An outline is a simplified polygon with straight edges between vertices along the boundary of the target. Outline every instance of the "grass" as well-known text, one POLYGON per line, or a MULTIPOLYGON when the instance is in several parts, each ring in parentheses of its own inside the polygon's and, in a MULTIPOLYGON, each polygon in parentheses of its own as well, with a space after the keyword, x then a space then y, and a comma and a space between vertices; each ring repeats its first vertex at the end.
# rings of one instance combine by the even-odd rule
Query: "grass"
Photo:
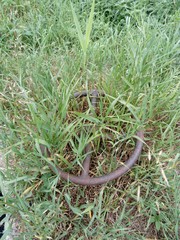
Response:
MULTIPOLYGON (((179 153, 178 149, 180 109, 179 98, 179 26, 180 14, 178 1, 161 1, 156 3, 146 0, 124 2, 120 4, 116 1, 99 1, 95 4, 93 25, 88 47, 85 51, 87 61, 84 66, 84 53, 81 48, 75 26, 70 1, 22 1, 2 1, 0 11, 0 78, 0 125, 2 148, 7 164, 7 171, 1 174, 1 190, 5 196, 0 199, 0 213, 7 213, 6 222, 11 216, 19 220, 20 234, 16 239, 170 239, 179 239, 179 153), (139 127, 145 128, 145 145, 138 163, 130 172, 119 179, 102 186, 84 187, 61 181, 48 168, 47 159, 42 157, 39 150, 39 143, 45 144, 53 152, 52 160, 68 171, 77 173, 84 158, 83 150, 86 144, 93 139, 94 145, 93 164, 91 174, 94 175, 109 172, 117 167, 118 161, 126 159, 134 147, 133 136, 139 127), (78 104, 71 97, 75 91, 96 88, 105 92, 106 96, 99 101, 97 115, 93 118, 88 115, 89 104, 88 100, 78 104), (92 136, 84 131, 84 125, 93 129, 92 136), (110 133, 111 138, 106 137, 110 133)), ((86 19, 88 19, 92 1, 79 1, 73 1, 73 8, 77 15, 82 29, 86 29, 86 19)))
POLYGON ((92 29, 93 20, 94 14, 95 0, 93 0, 90 14, 86 27, 86 33, 84 36, 81 30, 80 24, 76 14, 72 3, 71 2, 71 7, 73 15, 73 17, 76 27, 80 44, 84 54, 84 66, 86 63, 86 59, 88 47, 90 40, 90 36, 92 29))

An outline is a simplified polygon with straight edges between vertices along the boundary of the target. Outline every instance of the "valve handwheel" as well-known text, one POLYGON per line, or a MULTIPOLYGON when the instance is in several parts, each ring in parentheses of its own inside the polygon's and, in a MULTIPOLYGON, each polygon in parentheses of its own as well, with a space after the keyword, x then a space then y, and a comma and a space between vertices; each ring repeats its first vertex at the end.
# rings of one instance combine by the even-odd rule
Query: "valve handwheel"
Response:
MULTIPOLYGON (((126 162, 120 167, 110 173, 107 174, 102 176, 96 177, 89 177, 90 161, 91 163, 92 146, 89 142, 85 148, 86 157, 83 163, 83 168, 80 176, 75 176, 77 175, 70 174, 60 169, 58 166, 52 165, 49 162, 48 164, 51 170, 56 174, 59 173, 60 177, 68 181, 70 181, 76 184, 88 186, 89 185, 96 185, 103 184, 120 177, 130 170, 134 164, 135 164, 139 157, 142 151, 143 145, 144 134, 143 130, 139 130, 136 134, 138 138, 137 139, 135 148, 132 154, 126 162)), ((91 99, 91 103, 94 109, 96 108, 97 100, 99 96, 104 96, 104 93, 102 93, 96 90, 93 90, 88 93, 87 91, 77 92, 74 95, 75 98, 81 98, 85 96, 89 95, 90 99, 91 99)), ((41 151, 44 156, 46 152, 50 158, 51 154, 45 146, 41 144, 40 147, 41 151)))

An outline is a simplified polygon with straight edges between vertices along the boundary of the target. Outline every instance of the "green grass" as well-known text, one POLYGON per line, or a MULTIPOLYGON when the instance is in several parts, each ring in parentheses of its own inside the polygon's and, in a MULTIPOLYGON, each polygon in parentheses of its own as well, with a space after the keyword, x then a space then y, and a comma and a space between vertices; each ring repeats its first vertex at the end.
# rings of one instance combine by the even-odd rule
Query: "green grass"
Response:
MULTIPOLYGON (((73 17, 70 1, 9 1, 1 2, 0 14, 0 124, 2 151, 5 155, 7 166, 6 172, 1 174, 3 180, 0 184, 4 197, 0 199, 0 213, 7 213, 7 220, 11 216, 19 221, 21 231, 17 239, 99 239, 179 239, 179 208, 180 204, 179 191, 179 134, 178 130, 180 122, 179 80, 180 72, 179 66, 180 54, 179 42, 180 20, 179 1, 160 1, 156 3, 147 0, 122 2, 116 1, 95 1, 94 18, 89 44, 85 50, 86 58, 86 66, 84 62, 84 53, 79 40, 73 17), (145 128, 145 143, 142 154, 137 165, 128 173, 121 178, 102 186, 84 187, 61 181, 50 170, 47 165, 47 159, 42 157, 39 151, 39 144, 43 143, 53 152, 52 160, 68 171, 77 173, 81 166, 84 156, 83 150, 87 143, 93 139, 94 147, 92 175, 100 175, 116 168, 118 164, 114 158, 126 159, 134 147, 133 137, 139 127, 145 128), (98 106, 98 114, 93 118, 88 115, 89 102, 78 103, 70 97, 75 91, 96 88, 105 92, 106 96, 100 99, 98 106), (93 129, 92 135, 84 132, 84 125, 93 129), (107 133, 111 132, 111 139, 107 139, 107 133)), ((86 29, 92 1, 72 1, 74 11, 77 15, 82 29, 86 29)))

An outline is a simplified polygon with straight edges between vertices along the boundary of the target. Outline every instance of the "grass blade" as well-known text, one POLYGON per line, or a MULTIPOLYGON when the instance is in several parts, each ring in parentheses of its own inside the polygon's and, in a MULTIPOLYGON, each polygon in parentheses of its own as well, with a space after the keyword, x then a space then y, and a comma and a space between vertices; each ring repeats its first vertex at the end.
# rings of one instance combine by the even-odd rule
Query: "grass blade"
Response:
POLYGON ((89 17, 86 28, 86 48, 87 50, 90 40, 90 36, 92 29, 93 19, 94 15, 95 1, 96 0, 93 0, 91 8, 90 16, 89 17))
POLYGON ((85 46, 84 36, 81 30, 81 27, 78 19, 73 6, 72 1, 71 3, 71 7, 74 21, 78 35, 79 41, 82 49, 85 55, 86 49, 86 44, 85 46))

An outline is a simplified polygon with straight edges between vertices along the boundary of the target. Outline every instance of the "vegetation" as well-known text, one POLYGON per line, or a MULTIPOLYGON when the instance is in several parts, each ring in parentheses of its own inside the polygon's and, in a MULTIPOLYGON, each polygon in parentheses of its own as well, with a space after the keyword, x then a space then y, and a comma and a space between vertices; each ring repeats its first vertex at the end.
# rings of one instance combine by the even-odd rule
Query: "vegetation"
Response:
POLYGON ((0 174, 1 179, 0 186, 4 196, 0 198, 0 214, 6 214, 5 222, 11 217, 19 220, 20 234, 16 239, 94 239, 179 239, 179 212, 180 200, 178 192, 180 179, 179 174, 178 129, 180 125, 179 82, 180 71, 179 67, 180 53, 179 42, 180 20, 180 1, 163 0, 159 1, 144 0, 136 1, 131 0, 123 1, 96 1, 94 7, 92 1, 45 0, 37 1, 15 0, 1 0, 0 15, 0 126, 1 151, 6 158, 7 170, 0 174), (145 142, 143 152, 138 162, 130 172, 119 179, 102 186, 84 187, 63 181, 53 174, 47 165, 47 161, 55 162, 67 171, 76 173, 80 170, 84 155, 83 150, 87 143, 93 140, 94 144, 92 175, 101 175, 114 169, 131 154, 134 144, 133 137, 139 127, 145 128, 145 142), (105 91, 106 95, 99 100, 96 117, 89 116, 90 100, 77 101, 71 98, 74 92, 95 88, 105 91), (50 160, 42 156, 39 147, 40 143, 46 145, 52 153, 50 160), (85 133, 84 126, 91 127, 93 134, 85 133))

